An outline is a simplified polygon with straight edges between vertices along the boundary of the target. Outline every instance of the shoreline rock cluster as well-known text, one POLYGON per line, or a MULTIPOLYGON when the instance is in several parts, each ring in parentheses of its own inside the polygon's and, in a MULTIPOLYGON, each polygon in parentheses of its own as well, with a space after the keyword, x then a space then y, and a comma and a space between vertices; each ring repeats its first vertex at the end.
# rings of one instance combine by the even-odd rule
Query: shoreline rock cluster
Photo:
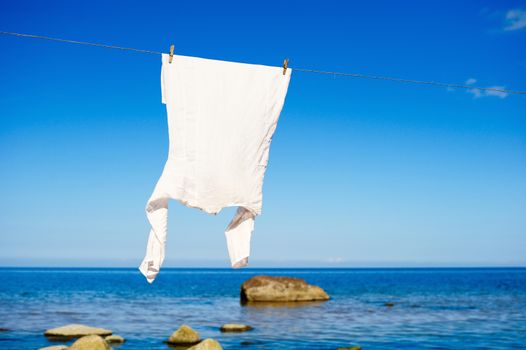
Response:
MULTIPOLYGON (((191 346, 186 350, 223 350, 220 344, 216 339, 209 338, 202 340, 198 332, 192 329, 190 326, 184 324, 169 336, 170 337, 164 342, 173 346, 191 346)), ((219 328, 221 332, 245 332, 253 329, 251 326, 243 324, 225 324, 219 328)))
POLYGON ((79 324, 70 324, 67 325, 51 329, 45 331, 44 334, 50 341, 68 341, 73 339, 77 339, 71 346, 61 345, 57 345, 40 348, 40 350, 112 350, 111 344, 121 344, 125 342, 125 339, 121 336, 113 334, 111 330, 79 324))
MULTIPOLYGON (((322 288, 307 283, 304 279, 289 277, 261 276, 255 276, 245 281, 241 286, 240 299, 242 304, 254 303, 261 305, 268 303, 276 305, 285 305, 289 303, 301 304, 311 302, 327 301, 331 298, 322 288)), ((43 334, 51 341, 67 341, 76 339, 72 346, 58 345, 44 347, 39 350, 112 350, 111 344, 121 344, 126 341, 122 336, 116 335, 109 329, 99 328, 78 324, 70 324, 60 327, 47 330, 43 334)), ((183 324, 163 342, 169 345, 190 350, 222 350, 222 346, 217 340, 210 338, 202 340, 198 332, 187 325, 183 324)), ((254 328, 244 324, 228 323, 218 328, 219 332, 244 332, 249 331, 254 328)), ((342 348, 343 349, 361 349, 358 347, 342 348)))
MULTIPOLYGON (((43 334, 51 341, 68 341, 73 339, 77 339, 71 346, 61 345, 55 345, 41 348, 38 350, 112 350, 111 344, 121 344, 126 341, 122 336, 116 335, 110 330, 102 328, 98 328, 80 324, 71 324, 60 327, 47 330, 43 334)), ((185 347, 189 350, 222 350, 221 344, 217 340, 210 338, 202 340, 198 332, 187 325, 182 325, 175 331, 164 342, 170 345, 179 347, 185 347)), ((251 326, 240 324, 225 324, 218 329, 224 332, 243 332, 254 329, 251 326)))

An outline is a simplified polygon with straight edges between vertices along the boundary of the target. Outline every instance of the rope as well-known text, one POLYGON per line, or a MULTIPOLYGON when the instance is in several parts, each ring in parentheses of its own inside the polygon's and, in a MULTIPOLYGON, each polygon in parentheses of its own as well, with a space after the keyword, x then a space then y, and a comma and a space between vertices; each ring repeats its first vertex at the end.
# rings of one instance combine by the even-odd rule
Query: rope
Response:
MULTIPOLYGON (((298 72, 323 74, 326 75, 341 76, 368 79, 376 80, 391 81, 411 84, 426 85, 443 87, 496 92, 511 94, 515 94, 526 95, 526 91, 503 89, 505 88, 489 87, 479 87, 471 85, 456 84, 431 81, 425 81, 384 76, 372 75, 368 75, 356 73, 349 73, 325 71, 312 69, 296 68, 290 68, 298 72)), ((105 48, 137 52, 147 54, 161 55, 163 52, 110 45, 105 44, 71 40, 50 37, 30 34, 15 33, 15 32, 0 31, 0 35, 5 35, 38 39, 67 43, 105 48)))
POLYGON ((37 35, 17 33, 11 32, 0 31, 0 34, 13 36, 20 37, 25 37, 29 38, 42 39, 51 41, 68 43, 82 45, 92 46, 112 49, 116 49, 126 51, 132 51, 141 53, 150 54, 160 55, 163 53, 161 52, 132 48, 96 43, 87 42, 71 40, 50 37, 37 35))
POLYGON ((510 90, 506 89, 489 87, 490 88, 478 87, 470 85, 455 84, 432 81, 424 81, 391 77, 384 76, 368 75, 361 74, 357 73, 346 73, 336 72, 322 71, 311 69, 296 68, 293 70, 303 72, 324 74, 336 76, 343 76, 377 80, 392 81, 406 83, 425 85, 440 86, 440 87, 457 88, 476 90, 492 91, 513 94, 526 94, 526 91, 510 90))

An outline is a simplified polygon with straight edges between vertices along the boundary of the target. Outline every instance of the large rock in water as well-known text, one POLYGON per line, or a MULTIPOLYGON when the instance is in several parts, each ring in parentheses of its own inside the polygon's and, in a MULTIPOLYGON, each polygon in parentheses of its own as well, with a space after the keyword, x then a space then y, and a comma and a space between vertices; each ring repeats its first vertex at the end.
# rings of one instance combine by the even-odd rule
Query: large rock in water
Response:
POLYGON ((241 287, 241 302, 289 302, 312 301, 321 301, 330 299, 329 295, 320 287, 308 284, 303 279, 290 277, 256 276, 244 282, 241 287))
POLYGON ((186 350, 221 350, 223 349, 219 342, 213 339, 209 338, 204 340, 196 345, 193 346, 186 350))
POLYGON ((166 343, 170 344, 179 345, 192 345, 197 343, 201 340, 198 332, 194 330, 190 327, 186 325, 182 325, 177 331, 173 332, 166 342, 166 343))
POLYGON ((89 335, 80 338, 71 345, 67 350, 113 350, 104 339, 97 335, 89 335))
POLYGON ((78 324, 70 324, 68 325, 48 330, 45 331, 44 335, 49 338, 66 339, 78 338, 84 336, 88 335, 92 335, 107 336, 112 334, 112 331, 107 329, 92 327, 84 325, 78 324))
POLYGON ((38 349, 41 350, 67 350, 68 347, 65 345, 53 345, 55 346, 50 346, 38 349))

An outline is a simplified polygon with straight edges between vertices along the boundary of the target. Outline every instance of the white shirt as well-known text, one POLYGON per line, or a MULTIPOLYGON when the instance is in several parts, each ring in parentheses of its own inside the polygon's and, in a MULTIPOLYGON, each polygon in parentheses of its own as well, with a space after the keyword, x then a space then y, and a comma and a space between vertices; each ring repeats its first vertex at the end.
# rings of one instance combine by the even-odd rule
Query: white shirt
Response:
POLYGON ((167 109, 169 134, 169 154, 163 172, 146 206, 147 217, 152 227, 148 239, 146 255, 139 268, 150 283, 156 278, 164 259, 167 230, 168 199, 176 199, 186 206, 197 208, 211 214, 216 214, 224 207, 240 207, 225 232, 232 267, 242 267, 247 265, 250 252, 250 240, 254 225, 254 218, 261 213, 263 180, 268 161, 270 143, 286 96, 291 74, 291 68, 283 76, 283 68, 223 61, 176 55, 170 64, 168 54, 163 54, 161 78, 162 100, 167 109))

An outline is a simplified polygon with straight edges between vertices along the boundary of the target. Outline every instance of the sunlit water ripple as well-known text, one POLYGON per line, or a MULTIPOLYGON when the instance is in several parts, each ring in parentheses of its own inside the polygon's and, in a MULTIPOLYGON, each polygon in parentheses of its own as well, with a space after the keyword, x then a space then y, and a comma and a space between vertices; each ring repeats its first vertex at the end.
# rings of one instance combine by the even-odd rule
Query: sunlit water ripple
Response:
POLYGON ((148 284, 136 269, 64 269, 0 268, 0 327, 9 329, 0 333, 0 349, 35 349, 53 344, 42 335, 45 329, 72 323, 81 323, 111 329, 128 340, 118 349, 170 349, 162 342, 183 322, 200 331, 202 338, 211 337, 219 340, 225 349, 334 349, 345 346, 360 345, 366 349, 526 349, 526 269, 248 269, 164 269, 153 284, 148 284), (239 301, 239 287, 244 280, 259 274, 301 277, 324 288, 332 296, 331 301, 290 306, 242 306, 239 301), (254 331, 232 334, 221 334, 217 328, 224 323, 245 323, 254 327, 254 331), (395 306, 387 307, 385 302, 393 302, 395 306))

